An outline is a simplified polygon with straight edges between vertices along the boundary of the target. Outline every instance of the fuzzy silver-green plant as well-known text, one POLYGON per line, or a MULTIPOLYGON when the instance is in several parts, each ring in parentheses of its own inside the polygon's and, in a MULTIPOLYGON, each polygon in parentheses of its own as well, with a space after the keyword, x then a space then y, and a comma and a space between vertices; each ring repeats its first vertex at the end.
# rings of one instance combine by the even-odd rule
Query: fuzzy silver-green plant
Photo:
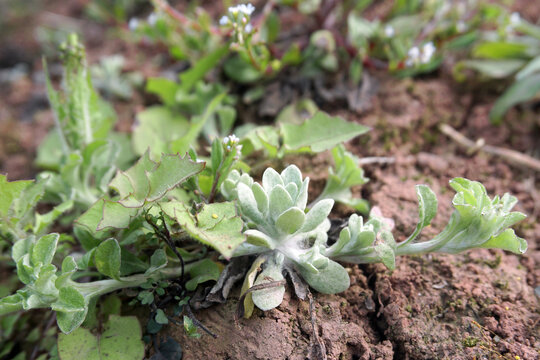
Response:
POLYGON ((411 236, 399 244, 395 242, 388 219, 373 213, 365 224, 363 218, 355 214, 351 215, 347 226, 340 231, 339 238, 332 244, 328 244, 329 214, 335 202, 329 198, 316 202, 310 209, 306 209, 309 178, 302 179, 302 174, 296 166, 291 165, 279 173, 270 168, 264 172, 261 185, 257 183, 247 174, 232 171, 221 187, 222 194, 229 200, 237 200, 239 210, 246 223, 244 233, 248 239, 237 248, 232 256, 259 255, 246 276, 242 291, 247 294, 244 303, 248 317, 253 309, 253 304, 263 310, 269 310, 279 305, 283 299, 285 287, 275 281, 284 281, 283 271, 298 273, 314 289, 322 293, 333 294, 346 290, 350 284, 348 272, 334 260, 352 263, 368 263, 381 262, 391 269, 395 269, 395 255, 420 254, 430 252, 455 253, 478 247, 503 249, 519 254, 525 252, 527 244, 509 227, 525 217, 522 213, 510 211, 517 200, 508 194, 491 200, 482 184, 462 178, 453 179, 449 184, 457 191, 452 204, 456 209, 445 229, 431 240, 420 242, 416 241, 422 229, 429 225, 437 212, 437 200, 435 194, 426 185, 418 185, 416 189, 419 203, 419 222, 411 236), (246 293, 251 286, 274 282, 270 287, 246 293))

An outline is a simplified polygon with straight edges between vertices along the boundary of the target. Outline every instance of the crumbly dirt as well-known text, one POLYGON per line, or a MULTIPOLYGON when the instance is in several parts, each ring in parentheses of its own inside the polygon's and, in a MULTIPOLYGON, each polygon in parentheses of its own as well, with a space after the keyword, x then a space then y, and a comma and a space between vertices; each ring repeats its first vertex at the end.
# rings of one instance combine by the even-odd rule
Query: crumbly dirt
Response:
MULTIPOLYGON (((383 265, 354 266, 350 268, 352 285, 346 292, 336 295, 317 295, 318 331, 326 346, 328 359, 518 359, 538 359, 540 347, 538 298, 534 291, 540 281, 539 252, 540 228, 536 215, 540 204, 538 200, 538 175, 482 153, 469 155, 436 130, 438 123, 444 120, 475 140, 482 137, 492 144, 534 153, 538 144, 534 114, 513 111, 501 127, 491 126, 487 117, 490 102, 471 103, 471 94, 460 94, 452 84, 436 78, 412 81, 381 78, 382 88, 374 101, 374 110, 361 118, 343 110, 337 113, 373 127, 372 132, 348 145, 349 150, 361 156, 395 156, 395 163, 388 165, 371 164, 364 168, 371 181, 356 192, 381 209, 383 214, 394 219, 396 240, 402 240, 413 231, 417 218, 417 203, 414 186, 422 182, 431 186, 439 198, 439 212, 431 227, 425 230, 423 236, 428 238, 441 230, 452 211, 450 204, 454 193, 448 187, 448 179, 460 176, 482 181, 491 195, 510 192, 519 198, 518 210, 529 214, 529 218, 517 227, 518 234, 529 241, 529 250, 524 256, 517 256, 496 250, 478 250, 458 255, 438 254, 398 259, 396 269, 391 273, 383 265), (517 125, 512 120, 517 118, 527 120, 517 125)), ((313 337, 309 321, 308 304, 288 295, 281 306, 267 313, 257 312, 250 320, 242 320, 236 328, 233 319, 238 293, 226 304, 196 314, 218 335, 218 340, 205 335, 200 339, 188 338, 180 329, 171 332, 184 345, 187 359, 309 359, 313 337)), ((298 163, 308 169, 307 174, 314 179, 314 195, 322 189, 326 169, 329 163, 328 156, 319 155, 308 160, 286 159, 286 163, 298 163)))
MULTIPOLYGON (((325 110, 371 127, 372 131, 347 144, 348 149, 360 157, 377 156, 395 158, 392 164, 368 164, 364 168, 371 182, 353 191, 380 208, 384 216, 395 219, 395 240, 404 240, 413 230, 417 220, 417 204, 414 187, 418 183, 429 184, 439 198, 439 212, 430 228, 425 229, 422 236, 426 239, 441 230, 452 211, 450 204, 454 192, 447 185, 451 178, 460 176, 483 182, 491 196, 509 191, 519 199, 517 210, 529 214, 528 219, 516 226, 517 233, 528 241, 529 249, 525 255, 517 256, 500 251, 478 250, 459 255, 438 254, 397 259, 396 269, 391 273, 381 265, 350 266, 351 287, 340 295, 315 294, 318 333, 325 345, 329 359, 540 359, 540 310, 535 290, 540 284, 540 174, 481 152, 468 153, 438 131, 438 124, 445 122, 473 140, 482 138, 489 144, 513 149, 538 157, 540 153, 540 125, 538 108, 528 107, 510 111, 502 126, 490 125, 487 113, 497 96, 477 86, 470 88, 454 83, 445 67, 435 75, 413 80, 398 80, 378 73, 372 74, 379 84, 379 90, 371 102, 371 109, 361 115, 333 105, 320 104, 325 110)), ((314 338, 311 327, 308 301, 299 301, 288 288, 283 304, 267 313, 256 311, 251 319, 241 319, 237 327, 233 318, 239 296, 237 288, 227 303, 197 312, 196 317, 218 335, 217 340, 205 334, 199 339, 187 337, 183 330, 170 325, 161 336, 171 335, 183 346, 185 359, 305 359, 311 357, 314 338)), ((30 73, 0 86, 0 173, 8 173, 11 180, 32 177, 37 170, 31 166, 36 148, 53 121, 47 107, 43 83, 39 81, 39 59, 35 57, 35 43, 21 48, 20 58, 31 66, 30 73)), ((129 60, 125 70, 141 69, 145 75, 156 75, 159 70, 137 54, 137 45, 97 40, 104 37, 104 30, 92 28, 88 49, 90 62, 94 62, 103 54, 122 53, 129 60)), ((330 158, 327 154, 310 158, 286 158, 283 163, 297 163, 312 180, 312 195, 316 196, 322 189, 330 158)), ((114 102, 119 114, 119 130, 129 131, 135 112, 143 107, 148 98, 138 94, 130 103, 114 102)), ((530 1, 517 1, 515 7, 530 19, 538 14, 538 6, 527 12, 530 1)), ((334 216, 345 217, 351 211, 340 207, 334 216)), ((383 5, 371 16, 376 17, 388 10, 383 5)), ((64 11, 67 15, 81 9, 78 1, 74 9, 64 11)), ((1 68, 5 70, 14 65, 6 62, 1 68)))

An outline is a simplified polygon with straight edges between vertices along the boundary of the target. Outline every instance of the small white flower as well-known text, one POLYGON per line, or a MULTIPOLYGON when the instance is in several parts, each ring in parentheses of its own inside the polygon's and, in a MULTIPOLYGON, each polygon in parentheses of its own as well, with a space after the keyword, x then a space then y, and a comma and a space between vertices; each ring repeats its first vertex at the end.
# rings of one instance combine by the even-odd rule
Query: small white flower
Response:
POLYGON ((245 26, 244 31, 249 34, 250 33, 252 32, 253 28, 251 24, 252 23, 249 23, 245 26))
POLYGON ((388 25, 384 27, 384 32, 387 38, 388 37, 393 37, 395 35, 395 31, 393 27, 389 25, 388 25))
POLYGON ((223 144, 225 144, 225 145, 229 143, 229 137, 227 136, 223 138, 223 144))
POLYGON ((425 64, 429 62, 435 53, 436 52, 436 48, 434 44, 431 42, 429 42, 423 45, 421 59, 420 57, 421 62, 425 64))
POLYGON ((224 17, 223 15, 219 21, 219 24, 222 26, 224 26, 228 24, 229 23, 229 19, 225 14, 224 17))
POLYGON ((413 60, 418 60, 420 56, 420 49, 417 47, 415 46, 410 49, 409 49, 408 53, 408 57, 413 60))
POLYGON ((518 25, 521 21, 520 13, 514 12, 510 15, 510 24, 514 25, 518 25))
POLYGON ((229 136, 230 143, 235 144, 239 142, 241 140, 234 134, 233 134, 229 136))
POLYGON ((241 151, 243 147, 243 145, 237 145, 236 147, 236 151, 239 153, 241 153, 241 151))
POLYGON ((154 26, 156 23, 159 17, 157 13, 153 12, 148 16, 147 21, 147 22, 150 26, 154 26))
POLYGON ((241 13, 245 15, 250 16, 256 8, 251 4, 249 3, 247 4, 241 4, 231 7, 228 8, 228 12, 233 15, 235 16, 241 13))
POLYGON ((129 30, 134 31, 138 28, 139 24, 139 20, 136 18, 131 18, 129 21, 128 26, 129 30))

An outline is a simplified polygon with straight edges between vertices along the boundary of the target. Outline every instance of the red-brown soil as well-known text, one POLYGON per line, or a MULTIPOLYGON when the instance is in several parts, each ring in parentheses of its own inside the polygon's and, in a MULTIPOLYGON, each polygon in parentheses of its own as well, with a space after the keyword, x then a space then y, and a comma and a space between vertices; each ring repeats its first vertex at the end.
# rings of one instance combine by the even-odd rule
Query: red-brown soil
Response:
MULTIPOLYGON (((489 124, 488 112, 496 97, 476 87, 472 90, 455 84, 443 70, 431 77, 411 80, 398 80, 379 73, 372 76, 379 82, 379 91, 371 101, 372 109, 360 115, 330 105, 325 110, 371 127, 372 131, 347 145, 349 150, 361 157, 383 156, 396 158, 393 164, 366 164, 365 170, 370 182, 356 192, 395 221, 394 235, 399 242, 412 232, 417 221, 417 209, 414 185, 421 183, 429 184, 439 198, 439 212, 432 226, 422 234, 426 238, 442 229, 452 210, 450 204, 453 194, 447 183, 452 177, 465 177, 483 182, 491 196, 509 191, 519 199, 517 210, 527 213, 529 218, 517 226, 517 233, 528 241, 529 249, 524 256, 516 256, 501 251, 479 250, 459 255, 438 254, 398 259, 396 268, 392 273, 381 265, 350 266, 351 286, 345 293, 330 296, 315 294, 317 329, 330 359, 540 359, 540 313, 535 289, 540 285, 540 189, 539 174, 481 152, 469 154, 438 130, 438 123, 447 123, 474 140, 482 138, 489 144, 514 149, 537 157, 540 153, 540 125, 538 109, 530 108, 510 111, 501 127, 489 124)), ((311 327, 308 301, 299 301, 289 289, 282 305, 266 313, 256 311, 250 320, 241 319, 238 326, 232 321, 239 293, 237 288, 226 304, 200 311, 195 315, 217 335, 217 340, 205 334, 200 339, 188 338, 182 329, 170 325, 165 332, 179 341, 184 350, 184 359, 304 359, 311 357, 314 339, 311 327)), ((36 171, 32 164, 36 148, 53 121, 45 101, 43 84, 38 77, 40 65, 35 43, 21 42, 32 72, 0 86, 0 173, 8 173, 10 180, 32 177, 36 171)), ((102 54, 123 53, 129 60, 127 67, 141 71, 138 65, 146 64, 143 57, 136 57, 137 46, 119 41, 103 47, 105 30, 93 27, 88 44, 89 61, 94 63, 102 54)), ((298 163, 313 180, 313 196, 321 190, 328 162, 328 156, 319 156, 313 159, 285 159, 298 163)), ((144 105, 144 97, 138 94, 132 103, 115 103, 122 130, 128 130, 138 109, 144 105)), ((156 74, 157 70, 149 65, 142 68, 145 74, 156 74)), ((346 216, 348 210, 340 207, 336 216, 346 216)), ((521 1, 517 9, 524 10, 521 1)))

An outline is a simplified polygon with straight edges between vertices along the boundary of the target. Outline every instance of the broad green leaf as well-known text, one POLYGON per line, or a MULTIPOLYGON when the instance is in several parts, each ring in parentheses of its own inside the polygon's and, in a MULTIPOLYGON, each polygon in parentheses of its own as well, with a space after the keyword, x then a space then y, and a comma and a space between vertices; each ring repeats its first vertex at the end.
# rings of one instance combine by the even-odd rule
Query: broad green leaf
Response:
POLYGON ((512 107, 517 104, 531 100, 540 92, 540 73, 535 74, 518 80, 508 89, 505 92, 494 104, 490 112, 490 118, 493 123, 500 123, 505 113, 512 107))
POLYGON ((148 172, 147 175, 149 186, 149 192, 146 200, 150 202, 158 200, 163 197, 166 193, 196 174, 203 170, 205 165, 204 163, 198 163, 176 155, 162 155, 161 160, 153 170, 152 172, 148 172))
POLYGON ((523 79, 529 76, 540 72, 540 55, 532 60, 516 74, 516 79, 519 80, 523 79))
POLYGON ((221 272, 219 266, 213 261, 209 259, 204 259, 192 267, 189 272, 191 279, 185 283, 186 289, 190 291, 194 291, 197 287, 200 284, 210 280, 217 281, 221 272))
POLYGON ((465 60, 456 64, 454 71, 456 77, 460 80, 467 80, 465 73, 462 72, 461 68, 467 68, 472 69, 490 78, 500 79, 509 77, 516 72, 526 64, 526 60, 516 59, 503 59, 499 60, 483 59, 474 59, 470 60, 465 60))
POLYGON ((347 152, 342 144, 341 144, 332 149, 332 154, 334 161, 334 167, 329 168, 329 174, 324 188, 321 194, 319 195, 318 200, 327 199, 333 199, 336 201, 352 207, 357 210, 364 213, 368 211, 369 206, 366 200, 358 199, 353 198, 351 187, 365 184, 368 180, 364 175, 363 169, 359 167, 359 159, 351 153, 347 152))
POLYGON ((73 313, 78 312, 85 311, 86 307, 85 300, 83 296, 78 290, 73 287, 69 286, 65 286, 59 290, 58 300, 52 304, 51 303, 51 308, 56 311, 61 312, 73 313))
POLYGON ((50 233, 52 234, 45 235, 38 239, 34 245, 32 250, 31 261, 34 266, 40 263, 44 265, 50 264, 54 256, 59 238, 59 234, 55 233, 50 233))
POLYGON ((94 259, 96 267, 100 273, 112 278, 118 278, 120 273, 121 257, 121 250, 119 245, 116 239, 111 238, 106 240, 99 245, 96 250, 94 259))
POLYGON ((383 263, 388 269, 393 270, 395 269, 395 252, 394 248, 385 242, 382 242, 378 244, 373 248, 378 256, 377 260, 383 263))
POLYGON ((339 116, 332 117, 323 112, 319 111, 311 118, 305 121, 302 125, 286 124, 281 125, 284 145, 287 149, 296 150, 307 147, 316 152, 320 152, 330 149, 339 144, 350 140, 369 131, 369 128, 359 124, 347 121, 339 116))
MULTIPOLYGON (((254 291, 251 293, 253 302, 258 308, 264 311, 270 310, 278 306, 282 303, 285 291, 285 287, 282 285, 280 286, 254 291)), ((267 264, 264 270, 258 275, 254 285, 269 283, 282 280, 284 279, 281 266, 280 264, 267 264)))
POLYGON ((153 159, 159 159, 162 153, 170 153, 170 143, 182 137, 189 131, 190 125, 187 119, 180 114, 164 106, 153 106, 137 114, 138 124, 133 131, 132 142, 133 148, 137 154, 143 155, 149 148, 153 159))
POLYGON ((160 162, 154 163, 149 157, 148 151, 133 167, 124 172, 120 171, 109 185, 119 192, 121 198, 118 203, 129 208, 141 208, 145 203, 156 201, 162 197, 169 191, 204 169, 205 164, 191 161, 186 157, 182 157, 178 155, 162 155, 160 162))
POLYGON ((207 106, 203 114, 192 117, 189 128, 186 134, 170 143, 170 151, 182 154, 186 153, 195 142, 199 136, 205 124, 211 119, 226 96, 226 92, 223 92, 216 95, 207 106))
POLYGON ((225 61, 223 68, 227 76, 233 80, 239 83, 244 84, 252 83, 260 79, 262 75, 253 65, 245 60, 241 56, 237 55, 231 57, 225 61))
POLYGON ((105 324, 104 331, 100 339, 100 352, 103 359, 118 360, 131 360, 142 359, 144 356, 144 345, 142 341, 142 331, 138 319, 134 316, 121 317, 116 315, 111 315, 108 322, 105 324))
POLYGON ((160 206, 163 212, 178 222, 191 236, 204 244, 212 247, 218 251, 227 259, 231 257, 235 248, 245 241, 245 237, 242 233, 243 222, 236 213, 236 209, 234 203, 228 202, 209 204, 203 205, 202 209, 198 214, 192 215, 188 208, 183 203, 175 201, 171 201, 160 206))
POLYGON ((341 265, 336 262, 329 260, 328 264, 324 269, 320 269, 316 274, 310 271, 301 266, 297 267, 305 281, 314 289, 322 293, 329 294, 336 294, 345 291, 350 285, 350 281, 348 273, 341 265))
POLYGON ((88 330, 83 328, 79 328, 67 335, 60 333, 58 336, 58 351, 59 355, 62 360, 78 360, 82 359, 91 360, 101 360, 99 352, 99 344, 98 339, 88 330))
POLYGON ((181 202, 171 201, 160 205, 164 213, 178 222, 182 228, 186 230, 190 236, 200 241, 204 244, 212 247, 219 251, 226 258, 230 258, 235 248, 245 241, 245 237, 242 233, 243 223, 241 219, 236 213, 235 204, 231 202, 216 203, 203 205, 202 209, 198 214, 192 215, 188 207, 181 202))
POLYGON ((492 59, 509 59, 516 58, 525 57, 528 47, 527 45, 519 43, 503 42, 486 42, 478 45, 474 48, 473 53, 473 57, 492 59))
POLYGON ((166 266, 168 262, 167 258, 166 253, 163 249, 157 249, 151 257, 150 261, 151 265, 145 273, 146 277, 147 276, 160 269, 165 267, 166 266))
POLYGON ((100 336, 96 337, 88 330, 83 328, 79 328, 70 334, 59 334, 58 341, 58 349, 59 355, 62 360, 135 360, 144 358, 144 345, 141 339, 142 333, 138 320, 135 316, 123 317, 115 315, 111 315, 108 322, 104 325, 104 331, 100 336))
POLYGON ((103 200, 102 217, 95 230, 100 231, 109 228, 114 228, 118 229, 127 228, 131 222, 139 213, 139 209, 135 208, 125 207, 121 203, 104 199, 103 200))
POLYGON ((71 333, 80 327, 80 326, 84 321, 86 317, 88 308, 85 308, 85 310, 77 312, 57 312, 56 314, 57 320, 57 324, 60 329, 62 333, 67 334, 71 333))
POLYGON ((218 48, 218 49, 204 57, 200 59, 189 69, 185 71, 180 74, 180 83, 179 88, 184 92, 189 92, 198 81, 202 79, 208 72, 216 66, 219 62, 229 51, 228 45, 218 48))
POLYGON ((121 263, 120 272, 121 276, 126 276, 131 274, 145 272, 148 268, 147 263, 141 260, 136 256, 132 253, 121 246, 121 263))
POLYGON ((151 77, 147 79, 146 86, 146 91, 150 93, 154 94, 160 97, 161 101, 168 106, 174 106, 175 102, 176 93, 179 87, 179 85, 174 81, 164 78, 151 77))
POLYGON ((22 297, 18 294, 14 294, 14 295, 7 296, 2 298, 0 298, 0 315, 8 314, 12 312, 18 311, 23 309, 22 302, 23 301, 22 297))
POLYGON ((8 211, 14 200, 20 196, 24 189, 31 185, 34 182, 31 180, 7 181, 7 176, 0 174, 0 217, 8 217, 8 211))

